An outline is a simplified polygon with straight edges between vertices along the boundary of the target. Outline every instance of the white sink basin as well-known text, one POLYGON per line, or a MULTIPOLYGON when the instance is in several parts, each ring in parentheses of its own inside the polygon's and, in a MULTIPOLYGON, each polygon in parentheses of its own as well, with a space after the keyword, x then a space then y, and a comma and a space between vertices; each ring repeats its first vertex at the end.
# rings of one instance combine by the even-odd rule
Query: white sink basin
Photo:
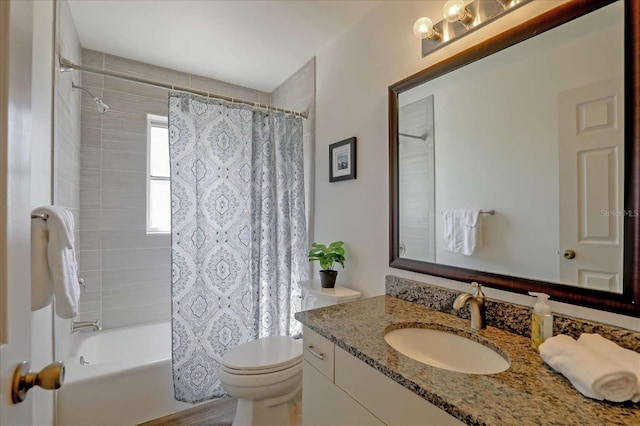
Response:
POLYGON ((452 371, 473 374, 494 374, 507 370, 511 363, 498 353, 484 345, 464 337, 448 332, 425 328, 401 328, 386 333, 384 337, 388 344, 401 353, 415 360, 428 365, 452 371))

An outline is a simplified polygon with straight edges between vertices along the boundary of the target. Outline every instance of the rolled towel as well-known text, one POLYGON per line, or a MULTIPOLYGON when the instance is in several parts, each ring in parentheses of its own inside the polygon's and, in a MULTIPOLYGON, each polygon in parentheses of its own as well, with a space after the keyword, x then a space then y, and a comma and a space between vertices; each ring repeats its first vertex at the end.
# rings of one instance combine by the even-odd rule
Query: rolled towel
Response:
POLYGON ((623 348, 615 343, 597 334, 583 333, 578 339, 578 344, 591 350, 601 356, 609 360, 616 362, 626 369, 635 373, 638 379, 635 395, 630 399, 634 402, 640 402, 640 354, 631 350, 623 348))
POLYGON ((569 336, 563 335, 558 335, 546 340, 538 349, 543 360, 555 370, 564 375, 580 393, 592 399, 619 402, 627 401, 632 398, 636 391, 637 381, 636 375, 615 362, 610 361, 585 347, 569 336))

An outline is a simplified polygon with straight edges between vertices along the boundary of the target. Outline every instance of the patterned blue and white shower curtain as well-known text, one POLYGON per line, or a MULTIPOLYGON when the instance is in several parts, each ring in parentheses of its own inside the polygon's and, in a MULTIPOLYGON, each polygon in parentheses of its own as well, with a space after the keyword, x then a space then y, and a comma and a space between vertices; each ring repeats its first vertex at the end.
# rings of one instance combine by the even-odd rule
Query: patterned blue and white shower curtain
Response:
POLYGON ((276 112, 267 112, 192 95, 172 93, 169 99, 169 132, 171 168, 172 228, 172 294, 173 374, 176 399, 194 403, 225 395, 217 375, 222 354, 241 343, 270 335, 293 335, 300 332, 300 324, 292 317, 300 308, 300 294, 296 281, 307 279, 308 271, 304 195, 302 136, 302 119, 276 112))

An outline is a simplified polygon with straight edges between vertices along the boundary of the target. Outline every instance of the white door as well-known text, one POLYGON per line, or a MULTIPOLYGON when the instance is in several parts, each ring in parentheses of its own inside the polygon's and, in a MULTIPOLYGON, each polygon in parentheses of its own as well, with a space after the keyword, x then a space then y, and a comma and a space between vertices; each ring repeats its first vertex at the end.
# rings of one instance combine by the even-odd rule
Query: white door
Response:
POLYGON ((624 127, 623 78, 619 77, 605 80, 585 86, 561 92, 558 96, 560 187, 560 281, 583 287, 615 292, 622 292, 623 238, 624 127))
POLYGON ((14 0, 0 2, 0 426, 30 425, 32 412, 30 398, 20 404, 11 404, 11 381, 14 369, 21 361, 30 359, 31 354, 30 269, 30 150, 31 68, 33 9, 32 2, 14 0))

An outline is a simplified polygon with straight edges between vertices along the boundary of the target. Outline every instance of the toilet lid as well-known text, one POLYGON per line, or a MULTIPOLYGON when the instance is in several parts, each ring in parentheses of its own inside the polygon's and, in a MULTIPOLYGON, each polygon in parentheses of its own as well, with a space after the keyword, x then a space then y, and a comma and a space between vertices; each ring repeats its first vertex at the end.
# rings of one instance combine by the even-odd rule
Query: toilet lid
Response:
POLYGON ((237 346, 223 355, 222 360, 222 365, 228 369, 248 371, 261 371, 279 369, 302 361, 302 342, 287 336, 272 336, 251 341, 237 346))

